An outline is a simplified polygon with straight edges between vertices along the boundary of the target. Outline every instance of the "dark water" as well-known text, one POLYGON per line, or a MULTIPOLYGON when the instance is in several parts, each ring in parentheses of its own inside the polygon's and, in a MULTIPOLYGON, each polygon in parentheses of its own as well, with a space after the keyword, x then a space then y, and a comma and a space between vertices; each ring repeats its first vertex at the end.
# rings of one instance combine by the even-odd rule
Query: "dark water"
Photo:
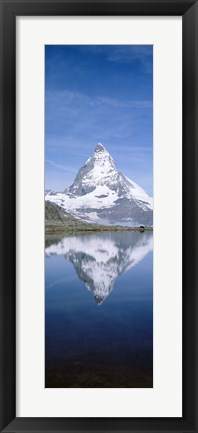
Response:
POLYGON ((45 329, 46 357, 46 387, 153 387, 153 275, 152 232, 110 232, 108 233, 81 235, 66 237, 46 236, 46 316, 45 329))

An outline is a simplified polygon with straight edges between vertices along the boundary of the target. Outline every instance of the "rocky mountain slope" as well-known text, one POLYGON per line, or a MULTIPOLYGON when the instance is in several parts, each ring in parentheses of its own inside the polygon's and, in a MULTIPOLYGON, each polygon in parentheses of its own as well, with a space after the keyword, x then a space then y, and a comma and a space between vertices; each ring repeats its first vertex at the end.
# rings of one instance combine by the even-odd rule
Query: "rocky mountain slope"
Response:
POLYGON ((63 230, 75 230, 89 228, 91 224, 87 224, 79 220, 68 213, 55 203, 49 201, 45 201, 45 228, 47 232, 54 232, 63 230))

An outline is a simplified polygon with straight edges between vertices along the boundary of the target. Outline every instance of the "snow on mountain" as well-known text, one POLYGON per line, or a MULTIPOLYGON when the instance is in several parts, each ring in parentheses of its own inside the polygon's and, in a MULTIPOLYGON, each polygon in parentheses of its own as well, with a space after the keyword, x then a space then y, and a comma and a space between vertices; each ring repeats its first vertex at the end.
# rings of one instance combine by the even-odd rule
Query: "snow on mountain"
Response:
POLYGON ((78 217, 87 221, 93 222, 114 224, 120 222, 122 223, 131 222, 131 225, 152 225, 153 213, 153 200, 141 187, 118 171, 110 154, 101 143, 98 143, 92 156, 88 158, 84 165, 80 168, 72 185, 62 193, 52 193, 46 194, 46 200, 54 202, 67 211, 78 217))
POLYGON ((117 277, 141 261, 153 248, 153 237, 152 232, 146 232, 142 233, 136 232, 109 232, 105 233, 95 234, 94 236, 86 235, 66 237, 62 239, 57 243, 49 246, 45 249, 45 254, 49 257, 53 255, 64 255, 66 259, 70 260, 74 266, 78 276, 84 283, 88 290, 92 292, 97 303, 100 304, 105 300, 112 290, 115 284, 117 277))

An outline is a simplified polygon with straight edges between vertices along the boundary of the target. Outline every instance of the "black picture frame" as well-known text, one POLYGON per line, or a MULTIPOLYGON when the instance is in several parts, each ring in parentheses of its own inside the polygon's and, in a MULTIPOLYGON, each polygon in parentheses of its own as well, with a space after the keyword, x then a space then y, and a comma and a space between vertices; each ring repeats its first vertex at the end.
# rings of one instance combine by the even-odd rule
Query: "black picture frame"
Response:
POLYGON ((196 338, 198 329, 198 304, 196 258, 197 258, 198 238, 197 222, 198 216, 198 150, 197 146, 198 132, 197 110, 198 94, 198 5, 196 0, 114 0, 110 1, 24 0, 0 0, 0 24, 1 32, 0 71, 1 75, 0 86, 1 146, 0 189, 0 237, 1 241, 0 258, 0 318, 1 322, 0 333, 0 431, 7 432, 89 432, 119 432, 123 431, 138 432, 198 432, 198 424, 197 420, 198 410, 198 342, 196 338), (15 331, 16 311, 16 223, 16 143, 15 130, 16 100, 15 94, 16 88, 15 78, 16 42, 16 16, 60 16, 62 15, 91 15, 176 16, 182 16, 183 24, 183 174, 183 274, 182 278, 183 284, 183 418, 177 418, 16 418, 16 375, 15 366, 16 340, 15 331))

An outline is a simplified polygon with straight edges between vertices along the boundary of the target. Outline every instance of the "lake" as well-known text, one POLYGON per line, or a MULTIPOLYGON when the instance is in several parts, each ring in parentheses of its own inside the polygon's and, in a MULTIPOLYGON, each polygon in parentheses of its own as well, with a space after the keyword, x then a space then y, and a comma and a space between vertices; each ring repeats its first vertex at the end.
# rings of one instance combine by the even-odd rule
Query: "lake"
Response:
POLYGON ((124 231, 122 232, 108 232, 89 234, 73 234, 69 236, 46 235, 45 262, 45 387, 52 388, 66 388, 70 387, 81 388, 105 388, 112 387, 149 388, 153 386, 153 232, 124 231))

